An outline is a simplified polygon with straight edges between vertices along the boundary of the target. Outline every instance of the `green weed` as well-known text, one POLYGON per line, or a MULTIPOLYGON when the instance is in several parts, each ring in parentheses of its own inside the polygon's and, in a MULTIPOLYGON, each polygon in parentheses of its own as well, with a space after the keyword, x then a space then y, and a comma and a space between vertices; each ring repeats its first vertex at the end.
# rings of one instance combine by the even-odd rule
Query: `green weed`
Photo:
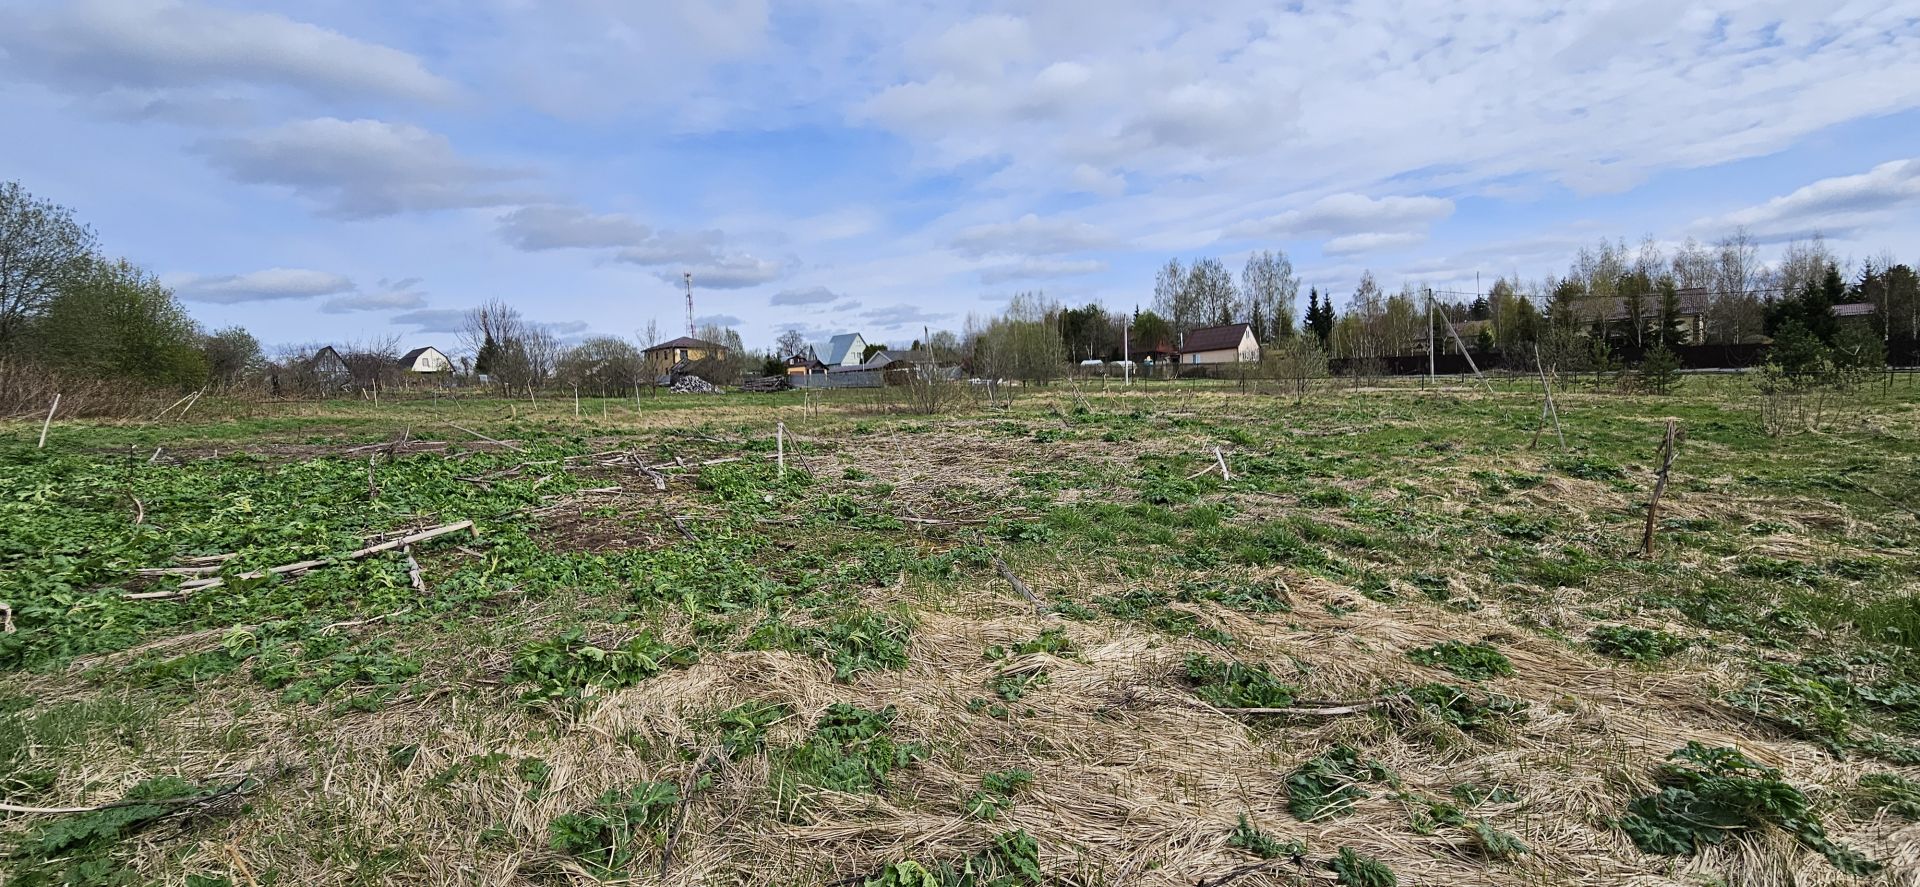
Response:
POLYGON ((1807 797, 1798 789, 1782 781, 1778 771, 1754 762, 1732 748, 1711 748, 1690 741, 1655 772, 1663 787, 1658 793, 1634 800, 1617 823, 1642 852, 1681 856, 1770 825, 1791 834, 1803 845, 1822 854, 1839 870, 1857 876, 1871 874, 1884 866, 1828 839, 1807 797))
POLYGON ((698 653, 691 648, 666 644, 645 633, 609 650, 587 642, 583 629, 577 627, 553 638, 524 645, 515 655, 508 679, 512 682, 533 684, 522 695, 523 699, 547 702, 578 702, 586 698, 591 690, 612 691, 631 686, 672 668, 684 667, 698 661, 698 653))
POLYGON ((1304 763, 1286 778, 1289 813, 1304 822, 1337 816, 1350 810, 1356 801, 1368 795, 1358 784, 1369 781, 1397 782, 1397 778, 1384 766, 1375 761, 1361 759, 1353 748, 1341 744, 1304 763))
POLYGON ((1263 667, 1219 660, 1197 653, 1189 653, 1184 660, 1185 677, 1197 697, 1210 704, 1223 708, 1282 708, 1291 706, 1298 688, 1280 681, 1263 667))
POLYGON ((1466 680, 1480 681, 1495 677, 1509 676, 1514 673, 1511 661, 1492 646, 1477 643, 1469 644, 1456 641, 1448 641, 1430 647, 1407 651, 1406 656, 1416 664, 1443 668, 1466 680))
POLYGON ((1295 838, 1284 842, 1270 836, 1253 825, 1247 814, 1242 813, 1229 837, 1228 846, 1244 850, 1262 859, 1287 858, 1298 858, 1306 853, 1305 843, 1295 838))
POLYGON ((680 800, 678 788, 667 782, 645 782, 626 791, 611 790, 602 795, 589 810, 557 816, 550 824, 550 842, 554 849, 579 859, 589 871, 602 878, 614 878, 630 873, 632 864, 665 843, 667 827, 680 800))
POLYGON ((1588 643, 1599 655, 1639 662, 1652 662, 1667 658, 1685 650, 1691 644, 1688 640, 1662 631, 1645 629, 1624 625, 1604 625, 1589 632, 1588 643))
POLYGON ((773 790, 783 807, 793 807, 807 788, 849 792, 877 793, 885 789, 888 774, 925 757, 927 749, 919 744, 896 742, 889 735, 896 713, 891 707, 875 712, 845 703, 834 703, 826 711, 805 743, 775 755, 773 790))
POLYGON ((1397 887, 1397 876, 1389 867, 1372 857, 1359 853, 1348 846, 1342 846, 1335 857, 1329 863, 1329 868, 1335 873, 1337 882, 1348 887, 1397 887))

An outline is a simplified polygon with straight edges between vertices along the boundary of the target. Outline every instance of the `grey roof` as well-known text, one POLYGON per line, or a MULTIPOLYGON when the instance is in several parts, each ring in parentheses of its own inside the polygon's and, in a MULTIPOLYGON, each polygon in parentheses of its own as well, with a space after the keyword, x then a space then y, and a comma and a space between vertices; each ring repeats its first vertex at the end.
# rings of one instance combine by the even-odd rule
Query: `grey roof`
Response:
POLYGON ((857 340, 864 341, 859 333, 847 333, 833 336, 829 341, 825 349, 826 355, 820 359, 828 365, 841 365, 857 340))
POLYGON ((1238 349, 1250 327, 1249 323, 1237 323, 1189 330, 1180 349, 1184 353, 1190 353, 1238 349))
POLYGON ((1841 303, 1833 306, 1833 314, 1838 317, 1847 317, 1870 316, 1876 313, 1876 306, 1868 301, 1859 303, 1841 303))

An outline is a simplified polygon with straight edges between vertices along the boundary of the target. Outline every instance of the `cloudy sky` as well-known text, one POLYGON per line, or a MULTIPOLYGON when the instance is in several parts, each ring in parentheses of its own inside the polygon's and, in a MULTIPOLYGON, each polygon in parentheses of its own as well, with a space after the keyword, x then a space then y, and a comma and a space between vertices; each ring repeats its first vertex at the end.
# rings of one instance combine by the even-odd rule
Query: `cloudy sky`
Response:
POLYGON ((0 176, 76 209, 110 248, 163 275, 208 326, 242 323, 271 344, 400 333, 405 344, 453 344, 454 318, 480 299, 503 298, 562 333, 632 334, 654 319, 670 334, 684 324, 681 272, 694 272, 698 314, 740 327, 749 344, 769 344, 780 329, 860 330, 876 342, 959 323, 1024 289, 1126 309, 1149 301, 1153 269, 1171 256, 1219 255, 1235 268, 1253 249, 1284 248, 1306 280, 1345 296, 1365 268, 1383 280, 1471 289, 1475 274, 1536 276, 1563 269, 1575 247, 1602 237, 1712 240, 1741 225, 1769 245, 1821 231, 1842 257, 1920 259, 1920 7, 1899 2, 1733 0, 1555 4, 1524 0, 1247 3, 1114 0, 971 6, 880 0, 790 5, 762 0, 327 0, 278 6, 223 0, 6 0, 0 7, 0 176))

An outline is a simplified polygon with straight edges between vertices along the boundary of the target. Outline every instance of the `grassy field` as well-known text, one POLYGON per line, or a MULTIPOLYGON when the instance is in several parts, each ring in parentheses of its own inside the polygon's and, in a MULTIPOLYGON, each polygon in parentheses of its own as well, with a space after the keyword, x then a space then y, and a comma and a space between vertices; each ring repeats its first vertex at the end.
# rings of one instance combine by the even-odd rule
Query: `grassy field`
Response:
POLYGON ((0 803, 0 826, 0 880, 13 884, 973 884, 1914 884, 1920 857, 1920 395, 1907 387, 1866 398, 1830 433, 1766 437, 1741 379, 1692 378, 1671 398, 1563 394, 1564 450, 1550 428, 1534 448, 1538 388, 1403 387, 1323 392, 1303 403, 1221 387, 1027 391, 1006 410, 894 415, 852 393, 807 403, 798 393, 572 402, 467 400, 201 405, 186 422, 56 423, 41 450, 38 422, 0 426, 0 593, 12 625, 0 638, 0 803), (1666 419, 1684 429, 1650 559, 1637 552, 1666 419), (352 559, 365 546, 459 520, 474 528, 352 559), (248 574, 310 559, 327 562, 287 576, 248 574), (784 474, 774 462, 776 421, 788 428, 784 474))

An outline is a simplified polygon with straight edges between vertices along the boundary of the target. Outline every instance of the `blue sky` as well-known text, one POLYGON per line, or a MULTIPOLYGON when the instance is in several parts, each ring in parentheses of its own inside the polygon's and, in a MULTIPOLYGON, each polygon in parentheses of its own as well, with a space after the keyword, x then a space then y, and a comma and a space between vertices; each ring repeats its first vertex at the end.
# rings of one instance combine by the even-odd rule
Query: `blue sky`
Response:
POLYGON ((861 331, 872 341, 913 339, 923 325, 954 328, 1023 289, 1125 309, 1149 301, 1154 269, 1170 257, 1219 256, 1235 269, 1253 249, 1285 249, 1305 282, 1345 296, 1367 269, 1385 283, 1466 289, 1504 273, 1532 280, 1564 270, 1576 248, 1599 238, 1711 241, 1742 225, 1772 251, 1787 239, 1821 231, 1841 258, 1920 260, 1920 10, 1907 3, 1695 2, 1421 4, 1417 2, 925 4, 880 1, 791 6, 762 0, 424 0, 402 4, 339 0, 277 5, 191 0, 25 2, 0 6, 0 175, 77 210, 107 246, 162 275, 208 327, 240 323, 271 344, 399 334, 405 345, 454 345, 454 317, 483 299, 502 298, 564 335, 632 335, 653 319, 670 335, 684 323, 679 274, 694 271, 698 314, 735 323, 750 344, 767 345, 780 330, 861 331))

